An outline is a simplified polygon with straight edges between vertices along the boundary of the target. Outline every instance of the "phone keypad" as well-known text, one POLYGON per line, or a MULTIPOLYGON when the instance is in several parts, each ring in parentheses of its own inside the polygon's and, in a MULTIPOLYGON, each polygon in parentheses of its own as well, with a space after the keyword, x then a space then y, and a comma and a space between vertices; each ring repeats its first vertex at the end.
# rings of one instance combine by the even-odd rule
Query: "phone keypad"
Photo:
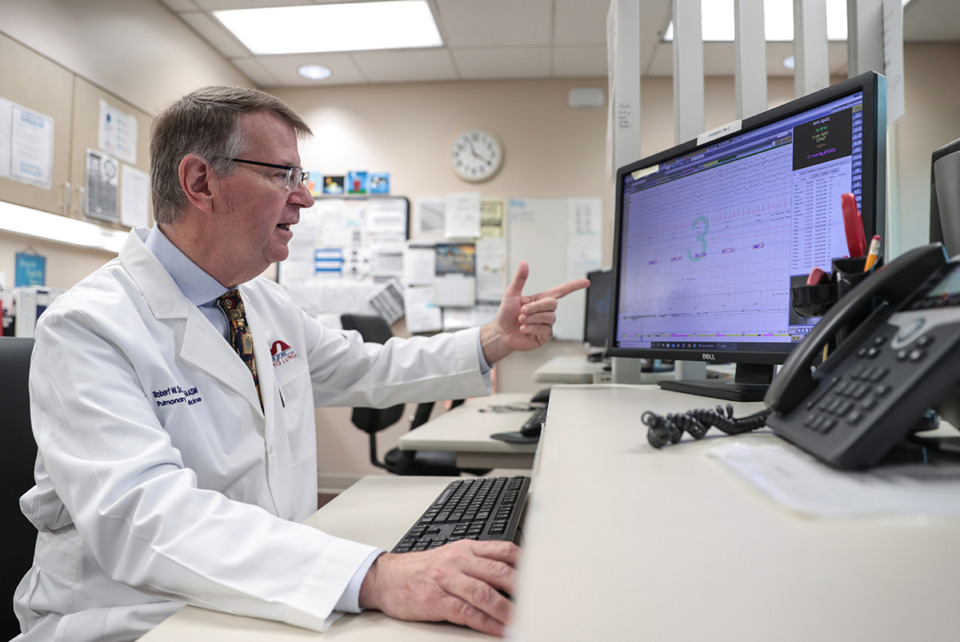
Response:
MULTIPOLYGON (((808 408, 809 411, 802 424, 813 432, 825 435, 831 432, 842 423, 855 426, 861 422, 871 410, 875 408, 882 397, 890 393, 892 387, 883 381, 890 375, 890 368, 863 362, 845 377, 837 377, 828 393, 813 406, 808 408)), ((869 348, 861 349, 864 354, 857 354, 862 360, 869 361, 876 359, 887 338, 877 337, 869 348)))

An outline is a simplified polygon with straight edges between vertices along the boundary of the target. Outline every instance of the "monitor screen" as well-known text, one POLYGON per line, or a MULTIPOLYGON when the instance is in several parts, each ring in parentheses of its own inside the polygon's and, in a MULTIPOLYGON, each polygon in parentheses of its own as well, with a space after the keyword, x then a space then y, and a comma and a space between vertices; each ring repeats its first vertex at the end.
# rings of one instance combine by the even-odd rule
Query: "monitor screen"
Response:
POLYGON ((867 239, 883 231, 885 179, 885 80, 872 71, 724 128, 722 135, 706 135, 618 169, 614 251, 614 304, 610 356, 737 363, 735 379, 661 382, 663 387, 728 399, 761 399, 775 369, 812 328, 815 321, 795 314, 790 305, 792 285, 803 285, 814 266, 829 272, 832 259, 849 255, 841 210, 841 194, 855 194, 867 239))
POLYGON ((612 303, 613 271, 608 270, 591 271, 587 275, 590 285, 586 292, 584 331, 583 341, 588 347, 606 349, 610 333, 610 322, 612 303))
POLYGON ((932 152, 931 161, 930 220, 930 241, 943 243, 949 255, 954 256, 960 254, 960 138, 932 152))

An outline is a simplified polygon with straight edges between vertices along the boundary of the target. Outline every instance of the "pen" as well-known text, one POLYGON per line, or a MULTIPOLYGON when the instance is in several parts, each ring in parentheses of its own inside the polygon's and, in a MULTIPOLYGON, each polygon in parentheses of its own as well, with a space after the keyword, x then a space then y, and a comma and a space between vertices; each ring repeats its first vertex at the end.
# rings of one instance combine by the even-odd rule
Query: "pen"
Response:
POLYGON ((851 193, 845 193, 841 195, 841 204, 846 238, 848 246, 848 250, 851 258, 858 258, 864 256, 867 250, 866 241, 861 218, 857 206, 855 196, 851 193))
POLYGON ((875 234, 872 238, 867 255, 863 271, 868 272, 876 263, 879 257, 879 253, 881 241, 881 237, 875 234))

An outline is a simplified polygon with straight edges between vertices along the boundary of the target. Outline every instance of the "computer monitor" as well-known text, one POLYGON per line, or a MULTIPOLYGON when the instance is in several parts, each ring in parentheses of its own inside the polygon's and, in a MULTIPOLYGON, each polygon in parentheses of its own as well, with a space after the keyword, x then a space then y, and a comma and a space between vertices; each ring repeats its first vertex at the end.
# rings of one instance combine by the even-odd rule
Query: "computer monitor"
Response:
POLYGON ((586 295, 583 342, 587 347, 602 356, 608 346, 610 334, 610 323, 612 304, 613 272, 609 270, 598 270, 587 273, 587 278, 590 282, 586 295))
POLYGON ((930 214, 930 241, 943 243, 950 257, 960 254, 960 138, 932 152, 931 165, 930 214))
POLYGON ((791 310, 791 286, 804 284, 814 266, 830 271, 832 259, 849 255, 841 209, 841 193, 853 192, 860 208, 866 240, 884 229, 885 164, 885 78, 869 72, 791 102, 620 168, 617 172, 614 253, 614 302, 610 356, 737 364, 734 379, 660 382, 664 388, 733 400, 761 400, 775 369, 812 328, 816 320, 800 317, 791 310))

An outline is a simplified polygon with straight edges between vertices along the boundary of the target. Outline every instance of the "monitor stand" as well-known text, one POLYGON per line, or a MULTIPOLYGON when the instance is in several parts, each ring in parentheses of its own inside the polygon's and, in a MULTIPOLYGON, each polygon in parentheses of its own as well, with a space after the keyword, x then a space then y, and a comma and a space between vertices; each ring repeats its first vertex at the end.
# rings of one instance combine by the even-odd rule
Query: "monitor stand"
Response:
POLYGON ((588 353, 587 357, 587 361, 591 363, 598 363, 606 361, 606 353, 603 349, 599 351, 593 352, 588 353))
POLYGON ((662 380, 658 383, 664 389, 690 394, 735 401, 762 401, 773 377, 775 366, 771 364, 749 364, 739 363, 736 367, 734 379, 662 380))

